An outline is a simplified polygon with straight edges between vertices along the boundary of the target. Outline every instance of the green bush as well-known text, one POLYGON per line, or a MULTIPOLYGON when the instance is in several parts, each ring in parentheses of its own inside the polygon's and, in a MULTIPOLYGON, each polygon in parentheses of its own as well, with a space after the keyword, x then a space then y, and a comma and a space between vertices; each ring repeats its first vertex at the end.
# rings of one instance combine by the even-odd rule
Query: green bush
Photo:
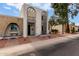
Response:
POLYGON ((71 31, 71 33, 75 33, 75 28, 73 27, 71 31))
POLYGON ((58 33, 58 30, 56 29, 52 29, 52 33, 54 33, 54 34, 58 33))

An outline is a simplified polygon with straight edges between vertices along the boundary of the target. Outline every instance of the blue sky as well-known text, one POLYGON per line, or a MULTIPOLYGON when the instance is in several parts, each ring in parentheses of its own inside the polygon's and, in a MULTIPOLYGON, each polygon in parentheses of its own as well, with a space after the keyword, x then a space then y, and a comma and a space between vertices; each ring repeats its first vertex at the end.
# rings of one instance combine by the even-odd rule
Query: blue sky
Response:
MULTIPOLYGON (((13 3, 15 4, 8 3, 10 4, 6 3, 0 3, 0 14, 12 16, 19 16, 20 15, 20 11, 22 4, 13 3)), ((39 9, 47 10, 48 12, 49 17, 50 16, 54 13, 51 11, 54 11, 50 8, 50 4, 42 3, 37 4, 39 3, 37 3, 33 4, 29 3, 33 6, 41 8, 39 9), (51 14, 51 12, 52 12, 52 13, 51 14)))
POLYGON ((0 3, 0 14, 12 16, 19 16, 19 9, 14 6, 9 5, 5 3, 0 3))
MULTIPOLYGON (((16 16, 16 17, 20 16, 20 11, 22 6, 22 2, 21 4, 13 3, 0 3, 0 14, 5 15, 12 16, 16 16)), ((54 10, 49 6, 51 6, 50 3, 37 3, 31 4, 30 2, 30 5, 37 7, 41 9, 46 10, 48 11, 48 15, 49 17, 54 14, 53 12, 54 10)), ((74 16, 74 19, 69 18, 70 21, 71 19, 71 21, 76 23, 76 25, 79 25, 79 12, 78 14, 75 18, 74 16)))

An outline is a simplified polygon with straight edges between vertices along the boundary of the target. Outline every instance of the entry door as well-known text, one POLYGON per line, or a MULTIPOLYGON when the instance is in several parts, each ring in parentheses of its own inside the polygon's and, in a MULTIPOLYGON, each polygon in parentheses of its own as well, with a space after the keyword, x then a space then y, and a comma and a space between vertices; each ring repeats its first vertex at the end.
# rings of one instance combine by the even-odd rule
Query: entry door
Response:
POLYGON ((35 35, 35 24, 33 23, 28 23, 28 35, 35 35))
POLYGON ((46 34, 46 30, 45 26, 42 26, 42 34, 46 34))
POLYGON ((28 24, 28 35, 30 35, 30 24, 28 24))

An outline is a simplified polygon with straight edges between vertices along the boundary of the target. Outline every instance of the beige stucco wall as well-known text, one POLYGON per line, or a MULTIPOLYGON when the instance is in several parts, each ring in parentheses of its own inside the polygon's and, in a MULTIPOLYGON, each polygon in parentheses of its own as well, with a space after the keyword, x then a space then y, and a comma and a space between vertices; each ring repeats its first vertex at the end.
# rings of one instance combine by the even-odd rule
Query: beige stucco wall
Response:
POLYGON ((60 32, 58 33, 62 33, 62 25, 57 25, 51 28, 54 29, 56 29, 60 32))
POLYGON ((70 26, 70 32, 71 34, 71 30, 73 29, 74 26, 76 32, 77 30, 78 32, 78 26, 72 25, 70 24, 69 28, 70 26))
POLYGON ((8 16, 0 15, 0 36, 4 36, 5 31, 7 27, 10 23, 14 23, 18 24, 18 25, 22 34, 23 30, 23 19, 21 18, 16 17, 12 17, 8 16))
POLYGON ((78 26, 75 26, 75 31, 78 31, 78 26))

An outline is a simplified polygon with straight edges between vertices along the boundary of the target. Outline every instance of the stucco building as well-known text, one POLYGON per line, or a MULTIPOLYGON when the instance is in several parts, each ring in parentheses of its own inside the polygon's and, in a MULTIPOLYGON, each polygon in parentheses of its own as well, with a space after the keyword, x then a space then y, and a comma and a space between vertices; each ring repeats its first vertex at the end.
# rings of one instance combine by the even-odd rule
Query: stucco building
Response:
MULTIPOLYGON (((66 33, 66 25, 58 24, 60 25, 57 25, 51 28, 54 29, 58 30, 58 33, 63 34, 61 33, 66 33)), ((75 32, 79 32, 79 26, 74 25, 70 24, 69 25, 69 29, 71 34, 72 32, 73 27, 75 31, 75 32)))
POLYGON ((0 37, 6 37, 21 36, 26 37, 31 35, 34 36, 45 34, 49 33, 48 32, 48 16, 47 11, 34 7, 27 4, 23 4, 23 5, 20 12, 20 17, 14 17, 8 16, 0 15, 0 37))
POLYGON ((58 24, 60 25, 56 25, 53 27, 51 28, 54 29, 58 30, 58 33, 63 34, 61 33, 65 33, 66 29, 66 25, 58 24))

